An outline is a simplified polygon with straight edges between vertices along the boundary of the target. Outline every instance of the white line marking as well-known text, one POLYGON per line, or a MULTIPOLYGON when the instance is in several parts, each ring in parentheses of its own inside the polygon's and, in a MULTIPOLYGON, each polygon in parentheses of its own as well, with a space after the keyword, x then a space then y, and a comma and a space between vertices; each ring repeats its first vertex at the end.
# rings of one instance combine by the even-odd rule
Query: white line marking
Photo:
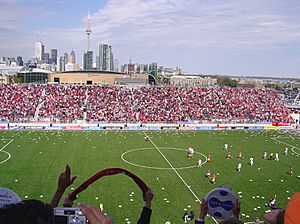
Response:
MULTIPOLYGON (((121 155, 121 159, 128 164, 130 164, 130 165, 142 168, 150 169, 163 170, 172 170, 172 168, 171 167, 167 168, 158 167, 148 166, 137 164, 131 162, 125 159, 125 155, 132 152, 140 151, 145 150, 149 150, 149 149, 153 150, 153 146, 152 148, 143 148, 133 149, 125 152, 121 155)), ((191 165, 193 166, 179 167, 173 167, 177 170, 181 170, 194 168, 198 168, 197 165, 191 165)), ((186 149, 175 148, 165 147, 160 147, 158 148, 164 149, 168 149, 182 151, 186 152, 186 149)), ((202 167, 206 162, 207 164, 207 157, 203 154, 199 152, 195 151, 194 153, 198 154, 204 157, 205 159, 206 160, 202 163, 202 167)))
POLYGON ((294 148, 300 150, 300 148, 287 143, 276 139, 277 138, 272 138, 273 140, 278 142, 282 144, 284 144, 288 146, 293 147, 291 149, 295 154, 300 155, 298 152, 296 152, 293 150, 294 148))
MULTIPOLYGON (((202 203, 200 199, 199 199, 195 193, 191 188, 181 176, 171 163, 161 151, 152 140, 143 130, 144 135, 149 139, 152 144, 157 150, 170 166, 172 169, 177 175, 188 189, 192 194, 198 201, 201 204, 202 203)), ((211 217, 214 221, 217 224, 218 224, 218 223, 215 218, 211 216, 211 217)))
POLYGON ((0 164, 2 164, 6 162, 11 158, 11 154, 6 151, 3 150, 10 144, 10 143, 14 141, 14 139, 11 139, 7 144, 0 149, 0 152, 2 152, 8 155, 8 157, 4 160, 0 162, 0 164))

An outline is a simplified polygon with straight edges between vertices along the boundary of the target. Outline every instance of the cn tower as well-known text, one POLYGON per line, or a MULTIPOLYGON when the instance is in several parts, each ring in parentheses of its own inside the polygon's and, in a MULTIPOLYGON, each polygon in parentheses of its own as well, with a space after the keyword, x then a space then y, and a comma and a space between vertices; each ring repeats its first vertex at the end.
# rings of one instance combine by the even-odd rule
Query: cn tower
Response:
POLYGON ((87 51, 91 50, 90 49, 90 37, 92 30, 91 32, 90 23, 90 9, 88 12, 88 26, 86 30, 87 38, 87 51))

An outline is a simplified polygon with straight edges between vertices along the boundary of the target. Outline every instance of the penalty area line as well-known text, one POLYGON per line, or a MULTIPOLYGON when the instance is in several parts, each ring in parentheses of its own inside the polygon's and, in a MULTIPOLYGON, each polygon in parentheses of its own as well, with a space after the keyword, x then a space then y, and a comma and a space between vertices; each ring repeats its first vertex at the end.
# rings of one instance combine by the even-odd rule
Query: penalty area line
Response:
POLYGON ((4 160, 0 162, 0 164, 2 164, 6 162, 11 158, 11 154, 6 151, 4 151, 5 148, 15 140, 13 139, 12 138, 9 142, 0 149, 0 152, 2 152, 8 155, 8 157, 4 160))
POLYGON ((276 139, 277 138, 272 138, 273 140, 285 145, 292 147, 291 149, 292 151, 293 152, 298 155, 300 155, 298 152, 296 152, 293 150, 294 148, 300 150, 300 148, 287 143, 276 139))
MULTIPOLYGON (((166 161, 172 169, 181 180, 188 189, 192 194, 198 201, 201 205, 202 202, 201 201, 195 193, 191 188, 191 185, 190 187, 178 172, 171 163, 161 151, 149 136, 143 131, 144 135, 149 139, 151 143, 157 150, 166 161)), ((218 224, 218 223, 214 217, 210 216, 214 221, 214 222, 218 224)))

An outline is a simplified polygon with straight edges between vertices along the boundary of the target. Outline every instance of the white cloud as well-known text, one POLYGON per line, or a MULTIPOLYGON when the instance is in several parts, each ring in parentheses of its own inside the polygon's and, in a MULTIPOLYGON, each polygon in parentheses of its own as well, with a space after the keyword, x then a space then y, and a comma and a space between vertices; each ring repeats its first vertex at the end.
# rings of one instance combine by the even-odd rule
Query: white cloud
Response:
MULTIPOLYGON (((271 51, 292 46, 300 46, 300 10, 296 0, 285 2, 278 0, 172 0, 108 0, 107 4, 96 12, 92 12, 91 20, 92 42, 95 51, 97 45, 104 42, 112 44, 117 58, 124 62, 131 57, 144 61, 159 60, 169 64, 180 62, 174 55, 180 56, 182 54, 196 57, 204 52, 217 53, 225 51, 228 55, 258 51, 271 51)), ((59 48, 61 52, 70 51, 73 47, 80 55, 85 48, 86 37, 84 32, 87 25, 87 18, 85 17, 77 28, 68 29, 48 28, 37 31, 35 35, 41 37, 48 45, 59 48)), ((9 27, 18 27, 13 21, 9 27)), ((179 66, 190 66, 190 64, 183 64, 179 66)), ((187 57, 182 61, 188 61, 187 57)))

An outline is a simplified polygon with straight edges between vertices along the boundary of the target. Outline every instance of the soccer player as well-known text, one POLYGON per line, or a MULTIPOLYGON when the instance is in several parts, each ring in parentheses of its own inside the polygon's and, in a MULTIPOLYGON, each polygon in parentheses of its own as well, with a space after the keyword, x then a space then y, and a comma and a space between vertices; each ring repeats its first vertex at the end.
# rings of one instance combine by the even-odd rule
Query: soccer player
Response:
POLYGON ((193 155, 194 151, 192 147, 190 147, 187 152, 188 153, 188 157, 189 159, 193 157, 193 155))
POLYGON ((227 158, 228 160, 233 158, 232 157, 232 156, 230 151, 228 151, 227 158))
POLYGON ((216 181, 216 177, 214 173, 210 178, 210 181, 213 185, 216 181))
POLYGON ((191 156, 193 159, 194 150, 195 149, 191 148, 191 156))
POLYGON ((237 171, 240 172, 241 171, 242 163, 240 161, 237 166, 237 171))
POLYGON ((294 170, 291 164, 290 167, 290 176, 293 176, 294 174, 294 170))
POLYGON ((284 154, 285 152, 285 156, 288 156, 288 148, 286 146, 285 150, 284 154))
POLYGON ((250 157, 249 162, 250 165, 253 166, 254 160, 254 158, 252 157, 250 157))
POLYGON ((209 168, 206 173, 205 175, 206 177, 210 177, 211 173, 211 169, 209 168))
POLYGON ((270 155, 270 160, 273 160, 273 152, 271 152, 270 155))
POLYGON ((104 207, 102 203, 100 203, 99 208, 100 212, 103 212, 104 211, 104 207))
POLYGON ((275 154, 275 160, 278 161, 279 161, 279 153, 277 151, 275 154))
POLYGON ((202 160, 200 158, 198 161, 198 167, 202 167, 202 160))
POLYGON ((226 150, 227 152, 228 148, 228 144, 226 144, 228 143, 224 144, 224 150, 226 150))
POLYGON ((238 155, 238 159, 242 159, 243 156, 241 150, 238 155))
POLYGON ((189 216, 186 210, 185 212, 182 218, 183 218, 184 222, 184 223, 188 223, 189 219, 189 216))
POLYGON ((208 154, 207 161, 207 162, 211 162, 211 154, 208 154))
POLYGON ((265 151, 263 155, 263 159, 267 159, 267 152, 265 151))
POLYGON ((269 203, 269 207, 272 209, 277 209, 276 203, 276 199, 274 198, 270 198, 269 203))

